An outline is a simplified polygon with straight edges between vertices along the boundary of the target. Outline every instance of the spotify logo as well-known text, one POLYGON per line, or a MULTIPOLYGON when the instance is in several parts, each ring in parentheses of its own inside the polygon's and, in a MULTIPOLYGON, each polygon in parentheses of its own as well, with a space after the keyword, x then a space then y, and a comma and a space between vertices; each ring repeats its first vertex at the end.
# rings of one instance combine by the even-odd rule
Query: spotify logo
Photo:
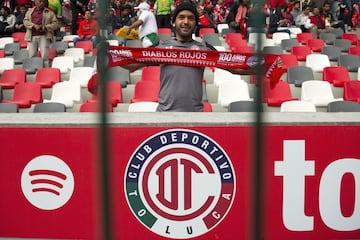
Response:
POLYGON ((42 155, 31 160, 25 167, 21 176, 21 186, 23 193, 28 201, 37 208, 45 210, 53 210, 61 207, 66 204, 73 194, 74 186, 74 177, 68 165, 63 161, 55 156, 47 155, 42 155))

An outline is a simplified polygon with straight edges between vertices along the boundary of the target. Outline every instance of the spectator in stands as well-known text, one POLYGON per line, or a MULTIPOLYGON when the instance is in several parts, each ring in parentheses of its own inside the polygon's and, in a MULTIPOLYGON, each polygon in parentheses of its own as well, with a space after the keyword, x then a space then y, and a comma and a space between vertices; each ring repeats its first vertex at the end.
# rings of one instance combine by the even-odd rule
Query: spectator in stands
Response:
POLYGON ((116 27, 114 28, 119 29, 125 26, 130 26, 133 22, 132 18, 131 17, 131 9, 132 9, 130 5, 125 5, 122 9, 121 14, 118 16, 116 16, 116 23, 115 21, 116 27))
POLYGON ((89 0, 71 0, 72 15, 71 34, 76 35, 79 27, 78 22, 78 16, 84 14, 86 9, 89 2, 89 0))
POLYGON ((70 0, 64 0, 62 4, 62 22, 65 26, 70 25, 71 25, 72 21, 72 11, 71 7, 70 0))
POLYGON ((114 4, 113 3, 112 7, 115 11, 115 16, 117 16, 121 14, 122 9, 124 5, 120 0, 116 0, 114 4))
POLYGON ((16 0, 17 2, 18 12, 21 5, 22 7, 23 5, 26 6, 27 9, 32 7, 33 5, 33 1, 31 0, 16 0))
POLYGON ((309 29, 305 27, 305 25, 307 22, 310 15, 310 7, 304 4, 302 13, 295 19, 295 23, 297 27, 299 27, 302 31, 303 32, 309 32, 309 29))
MULTIPOLYGON (((166 111, 189 112, 199 112, 203 111, 202 96, 202 84, 204 69, 204 67, 183 66, 171 65, 160 65, 161 73, 159 97, 159 105, 157 111, 162 112, 166 111)), ((184 2, 175 9, 172 20, 176 30, 176 39, 161 41, 158 47, 163 48, 191 49, 208 50, 216 50, 212 46, 192 40, 192 36, 199 21, 198 13, 196 8, 192 3, 184 2)), ((238 74, 253 74, 255 70, 237 69, 232 69, 231 72, 238 74)), ((144 66, 144 64, 131 64, 127 65, 123 65, 123 67, 133 71, 144 66)))
POLYGON ((10 9, 9 13, 14 13, 18 4, 19 3, 15 0, 0 0, 0 7, 4 7, 4 6, 9 8, 10 9))
POLYGON ((334 28, 341 28, 345 34, 346 31, 344 23, 341 21, 335 21, 331 12, 330 13, 331 7, 330 3, 326 2, 325 2, 323 6, 322 11, 321 13, 330 24, 331 27, 334 28))
POLYGON ((246 36, 246 32, 248 25, 248 14, 247 16, 248 11, 247 0, 239 0, 239 2, 234 2, 234 3, 230 9, 228 17, 228 26, 236 32, 241 32, 244 37, 246 36))
POLYGON ((171 0, 156 0, 155 3, 154 7, 156 15, 158 28, 171 28, 171 15, 173 8, 173 1, 171 0))
POLYGON ((26 13, 23 21, 26 28, 25 40, 28 42, 29 52, 30 57, 36 57, 39 49, 40 49, 41 55, 46 62, 48 59, 48 52, 49 46, 54 37, 54 31, 58 29, 59 25, 57 19, 55 15, 52 11, 45 7, 48 2, 45 0, 35 0, 35 7, 29 9, 26 13))
POLYGON ((268 34, 272 34, 276 32, 285 32, 289 34, 290 36, 290 30, 286 29, 287 28, 291 25, 291 23, 288 19, 284 18, 284 14, 286 7, 284 6, 278 6, 280 7, 276 7, 274 12, 271 14, 270 15, 269 26, 268 30, 268 34))
POLYGON ((228 12, 226 8, 225 7, 221 7, 219 13, 218 12, 216 23, 219 24, 226 24, 227 22, 228 12))
POLYGON ((130 34, 131 30, 134 29, 139 29, 139 37, 142 42, 143 47, 148 47, 155 46, 159 43, 160 39, 157 33, 158 33, 158 29, 155 15, 150 10, 150 5, 145 2, 141 2, 137 7, 133 7, 138 11, 138 19, 128 27, 126 34, 130 34))
POLYGON ((215 23, 219 22, 220 9, 223 8, 226 10, 226 8, 224 4, 224 0, 217 0, 217 2, 213 9, 213 11, 214 19, 213 17, 215 23))
POLYGON ((19 14, 16 19, 14 27, 14 32, 26 32, 26 29, 24 25, 23 20, 25 16, 26 10, 27 12, 27 7, 25 5, 21 5, 19 8, 19 14))
POLYGON ((91 40, 95 49, 96 45, 96 38, 99 33, 99 27, 97 21, 93 19, 90 10, 86 9, 88 10, 85 10, 84 20, 80 21, 79 28, 77 32, 78 37, 73 38, 74 47, 78 41, 91 40))
POLYGON ((16 18, 14 14, 10 13, 10 9, 8 7, 4 6, 0 8, 0 12, 1 16, 0 17, 0 36, 11 36, 14 30, 14 26, 16 21, 16 18))
POLYGON ((293 5, 292 9, 290 13, 292 17, 293 23, 292 21, 292 25, 296 25, 295 20, 296 22, 297 17, 301 14, 302 14, 302 11, 300 9, 300 3, 299 1, 295 1, 293 5))
POLYGON ((214 28, 215 30, 215 26, 210 16, 209 15, 202 7, 198 6, 197 9, 199 18, 199 22, 197 28, 196 26, 195 35, 198 36, 199 36, 199 32, 201 28, 214 28))
POLYGON ((317 39, 319 34, 322 32, 332 32, 332 28, 330 24, 326 18, 322 15, 320 14, 320 10, 316 7, 314 7, 312 12, 312 16, 309 16, 309 17, 305 25, 306 28, 309 29, 313 36, 313 38, 317 39))
POLYGON ((351 31, 352 25, 351 19, 352 17, 352 8, 351 4, 349 0, 339 0, 338 3, 339 11, 338 20, 342 21, 347 28, 348 31, 351 31))
POLYGON ((61 18, 62 14, 62 5, 60 0, 48 0, 48 8, 52 10, 58 18, 61 18))

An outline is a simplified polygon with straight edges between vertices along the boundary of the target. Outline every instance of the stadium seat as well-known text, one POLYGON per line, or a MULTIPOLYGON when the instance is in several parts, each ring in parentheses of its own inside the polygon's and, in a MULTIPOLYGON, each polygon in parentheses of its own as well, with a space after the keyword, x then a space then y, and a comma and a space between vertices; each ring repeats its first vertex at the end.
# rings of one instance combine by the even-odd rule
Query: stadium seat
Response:
MULTIPOLYGON (((255 52, 254 47, 245 45, 242 45, 242 43, 237 43, 240 45, 235 44, 231 45, 231 46, 230 50, 235 53, 244 54, 253 54, 255 52)), ((240 40, 242 41, 246 43, 246 41, 244 40, 240 40)))
POLYGON ((44 88, 50 88, 55 84, 61 81, 61 74, 59 69, 57 68, 41 68, 36 72, 35 81, 36 82, 44 88))
POLYGON ((314 80, 314 74, 311 68, 310 67, 302 66, 296 66, 292 67, 289 67, 287 70, 287 82, 291 84, 293 84, 297 87, 301 87, 303 82, 306 81, 310 80, 314 80))
POLYGON ((360 67, 360 57, 359 57, 356 55, 341 55, 340 57, 339 55, 338 64, 336 65, 346 67, 349 72, 358 72, 358 68, 360 67))
POLYGON ((243 100, 251 100, 248 87, 248 83, 243 80, 228 80, 224 81, 219 85, 218 94, 218 104, 219 104, 223 107, 228 107, 228 105, 232 102, 243 100))
POLYGON ((79 83, 80 83, 81 87, 87 87, 89 81, 94 72, 94 68, 90 67, 74 67, 71 71, 69 77, 69 81, 75 81, 79 83))
POLYGON ((249 33, 248 34, 248 44, 251 46, 255 47, 255 49, 257 49, 256 47, 258 43, 258 38, 261 38, 259 39, 261 42, 263 47, 266 39, 266 35, 265 33, 261 33, 251 32, 249 33))
POLYGON ((220 86, 222 82, 229 80, 233 80, 237 81, 241 80, 241 75, 237 74, 233 74, 226 70, 219 68, 215 68, 214 71, 214 75, 213 82, 214 80, 214 85, 218 87, 220 86))
POLYGON ((64 54, 65 50, 69 48, 68 43, 63 41, 55 41, 57 42, 53 42, 51 46, 51 48, 56 49, 58 55, 59 54, 64 54))
POLYGON ((303 45, 306 45, 309 39, 313 39, 313 35, 310 33, 300 33, 296 35, 296 38, 299 42, 300 43, 303 45))
POLYGON ((341 35, 341 39, 346 39, 350 41, 352 45, 357 45, 358 39, 358 38, 356 33, 344 33, 341 35))
POLYGON ((316 112, 316 107, 312 102, 308 102, 299 100, 294 100, 296 101, 287 101, 282 103, 280 107, 280 112, 316 112))
POLYGON ((84 49, 82 48, 69 48, 65 50, 64 55, 65 56, 69 56, 73 57, 74 63, 75 64, 76 64, 84 60, 85 52, 84 54, 84 49))
POLYGON ((88 40, 84 40, 86 41, 78 41, 76 44, 75 48, 81 48, 83 49, 85 54, 87 54, 93 51, 93 45, 92 41, 88 40))
MULTIPOLYGON (((123 103, 123 100, 121 83, 116 81, 107 81, 107 95, 108 103, 112 105, 114 107, 116 107, 118 103, 123 103)), ((98 91, 97 95, 92 95, 92 98, 87 100, 86 102, 96 102, 100 101, 99 97, 101 94, 101 88, 99 88, 98 91)))
POLYGON ((300 44, 297 39, 293 38, 289 38, 291 39, 284 39, 282 40, 280 45, 284 51, 285 50, 287 52, 291 52, 291 48, 294 46, 299 46, 300 44))
POLYGON ((63 73, 70 73, 71 71, 74 67, 74 61, 72 56, 58 56, 53 59, 52 66, 50 67, 55 68, 61 69, 60 70, 60 72, 63 73))
POLYGON ((130 103, 141 102, 143 101, 158 102, 158 95, 160 87, 160 81, 159 83, 144 81, 140 81, 135 84, 133 98, 131 98, 130 103))
POLYGON ((17 113, 19 112, 19 108, 17 104, 11 103, 0 103, 0 113, 17 113))
POLYGON ((211 34, 215 33, 215 29, 213 28, 200 28, 199 31, 199 37, 202 38, 203 38, 203 35, 206 34, 211 34))
POLYGON ((34 82, 26 82, 24 83, 20 83, 15 86, 12 98, 11 100, 3 100, 3 103, 12 103, 17 104, 19 108, 27 108, 31 107, 31 105, 36 103, 40 103, 43 101, 41 87, 40 85, 34 82))
POLYGON ((158 28, 158 34, 170 34, 171 36, 172 32, 172 29, 170 28, 158 28))
POLYGON ((1 84, 0 85, 0 102, 2 102, 3 98, 3 90, 1 84))
POLYGON ((4 49, 5 45, 9 43, 14 43, 14 41, 13 37, 1 37, 0 40, 0 49, 4 49))
POLYGON ((14 52, 13 57, 15 64, 23 64, 24 59, 30 58, 29 57, 29 50, 25 49, 21 49, 19 50, 14 52))
POLYGON ((5 57, 5 53, 4 49, 0 49, 0 58, 4 58, 5 57))
POLYGON ((76 35, 67 35, 63 36, 62 42, 66 42, 68 45, 68 47, 74 47, 73 42, 74 38, 79 37, 79 36, 75 34, 76 35))
POLYGON ((160 80, 160 66, 146 66, 142 68, 141 77, 140 81, 152 81, 159 82, 160 80))
POLYGON ((337 63, 338 59, 342 53, 340 48, 335 46, 324 46, 321 51, 321 53, 327 55, 330 61, 336 61, 337 63))
MULTIPOLYGON (((239 101, 231 102, 228 107, 228 112, 257 112, 257 103, 254 101, 248 101, 242 100, 244 101, 239 101)), ((260 111, 263 112, 262 105, 260 111)))
POLYGON ((229 25, 225 23, 226 24, 217 24, 217 27, 216 25, 219 34, 222 36, 223 36, 222 33, 223 30, 229 29, 229 25))
POLYGON ((309 39, 306 45, 313 51, 311 52, 321 52, 322 48, 325 46, 325 42, 321 39, 309 39))
MULTIPOLYGON (((101 107, 99 102, 95 101, 97 102, 87 102, 80 105, 79 112, 99 112, 101 111, 101 107)), ((113 108, 111 104, 107 104, 106 108, 106 112, 113 112, 113 108)))
POLYGON ((58 56, 56 49, 52 48, 49 48, 48 55, 48 59, 50 64, 51 64, 54 58, 58 56))
POLYGON ((291 54, 295 55, 297 57, 298 61, 306 61, 306 56, 312 53, 311 49, 309 48, 311 47, 305 46, 293 46, 291 49, 291 54))
POLYGON ((225 36, 225 42, 229 45, 231 45, 232 42, 238 42, 240 40, 244 40, 241 34, 239 33, 227 33, 225 36))
POLYGON ((319 39, 323 40, 325 43, 325 44, 329 45, 333 45, 336 38, 336 35, 333 33, 327 32, 329 33, 325 32, 321 32, 319 36, 319 39))
POLYGON ((127 40, 126 42, 126 46, 129 47, 141 47, 139 48, 143 47, 142 44, 141 40, 133 39, 135 40, 127 40))
POLYGON ((273 32, 272 38, 274 42, 274 45, 281 45, 281 41, 284 39, 290 39, 290 35, 288 33, 282 32, 275 32, 274 34, 273 32))
POLYGON ((4 70, 11 69, 13 69, 15 65, 15 62, 13 58, 0 58, 0 74, 2 74, 4 70))
POLYGON ((37 70, 44 67, 44 59, 41 57, 30 57, 32 58, 27 58, 23 60, 23 67, 25 70, 27 74, 35 74, 37 70))
POLYGON ((86 55, 85 54, 83 65, 85 67, 90 67, 94 68, 95 66, 96 61, 97 57, 96 56, 86 55))
POLYGON ((283 52, 282 48, 280 48, 282 47, 278 45, 276 46, 264 46, 262 52, 264 54, 282 54, 283 52))
POLYGON ((81 101, 81 87, 79 83, 75 82, 74 82, 65 81, 54 84, 52 88, 52 94, 50 99, 44 99, 44 102, 57 102, 62 103, 68 108, 69 108, 73 107, 75 103, 77 103, 81 101))
POLYGON ((11 89, 15 88, 16 85, 21 83, 25 83, 27 79, 26 78, 26 74, 25 70, 20 68, 15 68, 17 69, 12 69, 4 70, 4 72, 3 72, 0 80, 0 84, 2 87, 2 89, 11 89))
POLYGON ((156 112, 158 105, 158 103, 156 102, 150 102, 142 101, 144 102, 139 102, 131 103, 128 108, 128 112, 156 112))
POLYGON ((203 112, 212 112, 213 110, 212 109, 212 105, 208 102, 202 102, 203 106, 203 112))
POLYGON ((18 42, 20 44, 20 48, 27 48, 27 41, 25 41, 25 32, 14 32, 13 34, 12 32, 12 37, 14 42, 18 42))
POLYGON ((343 92, 343 96, 344 100, 351 101, 355 102, 360 103, 360 82, 359 80, 355 80, 353 81, 345 82, 344 85, 343 92))
POLYGON ((107 80, 116 81, 120 82, 123 89, 124 88, 130 83, 130 71, 124 68, 117 66, 115 67, 111 67, 107 69, 107 80))
POLYGON ((330 61, 328 56, 324 54, 310 54, 306 56, 305 66, 312 68, 313 71, 316 72, 322 72, 325 67, 331 66, 330 61))
POLYGON ((293 100, 298 100, 297 98, 293 98, 291 93, 289 84, 288 83, 281 80, 272 88, 270 84, 270 80, 266 79, 264 79, 263 83, 263 89, 262 102, 267 103, 268 106, 280 106, 283 102, 293 100))
POLYGON ((335 99, 329 82, 317 80, 312 80, 304 82, 303 83, 301 89, 301 100, 311 102, 316 105, 314 106, 321 107, 327 107, 327 106, 330 102, 337 101, 341 101, 344 99, 340 98, 335 99))
POLYGON ((360 57, 360 46, 353 46, 348 49, 348 54, 351 55, 358 55, 356 56, 360 57))
POLYGON ((217 33, 207 33, 203 35, 202 41, 207 43, 213 46, 222 46, 222 42, 220 41, 219 36, 217 33))
POLYGON ((118 40, 113 40, 107 39, 106 42, 107 42, 109 46, 119 46, 119 44, 118 40))
POLYGON ((18 43, 13 42, 15 43, 9 43, 5 44, 4 49, 6 57, 7 56, 12 56, 16 50, 17 51, 20 50, 20 44, 18 43))
POLYGON ((36 113, 54 112, 66 112, 66 107, 64 104, 55 102, 50 102, 46 103, 41 103, 35 104, 34 109, 33 107, 33 112, 36 113))
POLYGON ((280 54, 279 57, 281 58, 283 63, 282 68, 286 70, 290 67, 296 66, 300 65, 298 63, 297 57, 295 55, 291 54, 280 54))
POLYGON ((350 81, 350 76, 347 68, 342 66, 328 66, 330 67, 325 67, 323 71, 323 76, 322 80, 330 83, 334 85, 332 86, 339 87, 343 87, 345 82, 350 81))
POLYGON ((340 28, 334 28, 333 27, 332 32, 336 37, 336 39, 341 39, 342 34, 344 33, 342 29, 340 28))
POLYGON ((348 52, 348 50, 352 45, 350 40, 346 39, 336 39, 334 42, 334 46, 336 46, 340 48, 342 52, 348 52))
POLYGON ((360 112, 360 104, 355 102, 349 101, 337 101, 333 102, 330 102, 327 107, 327 112, 360 112))

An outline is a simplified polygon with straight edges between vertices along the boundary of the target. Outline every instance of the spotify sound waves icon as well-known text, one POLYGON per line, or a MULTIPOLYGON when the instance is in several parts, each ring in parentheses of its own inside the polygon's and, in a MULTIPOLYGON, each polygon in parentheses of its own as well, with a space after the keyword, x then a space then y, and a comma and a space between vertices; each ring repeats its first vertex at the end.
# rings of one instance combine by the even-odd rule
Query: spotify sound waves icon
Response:
POLYGON ((74 189, 74 177, 70 169, 66 163, 57 157, 49 155, 42 155, 33 159, 27 164, 22 173, 21 180, 21 188, 26 198, 31 204, 40 209, 47 210, 53 210, 61 207, 66 204, 71 197, 74 189))

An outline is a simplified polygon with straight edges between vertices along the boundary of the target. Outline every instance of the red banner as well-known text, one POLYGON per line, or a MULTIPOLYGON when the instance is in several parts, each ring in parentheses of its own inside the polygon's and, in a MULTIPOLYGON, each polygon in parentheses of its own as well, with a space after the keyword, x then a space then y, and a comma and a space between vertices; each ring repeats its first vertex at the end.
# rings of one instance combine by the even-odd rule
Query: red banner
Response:
MULTIPOLYGON (((111 210, 114 234, 114 239, 130 240, 189 239, 206 240, 219 239, 223 240, 248 239, 251 233, 253 201, 252 167, 253 161, 253 134, 251 126, 177 128, 161 127, 112 127, 110 139, 111 210)), ((360 126, 266 126, 262 167, 264 171, 263 226, 263 239, 282 239, 302 240, 307 239, 360 239, 360 151, 359 146, 360 126)), ((0 211, 2 219, 0 226, 0 237, 99 239, 102 208, 99 201, 101 194, 97 178, 99 166, 97 149, 99 145, 96 128, 78 127, 16 128, 2 127, 0 131, 2 151, 0 174, 0 211)))

